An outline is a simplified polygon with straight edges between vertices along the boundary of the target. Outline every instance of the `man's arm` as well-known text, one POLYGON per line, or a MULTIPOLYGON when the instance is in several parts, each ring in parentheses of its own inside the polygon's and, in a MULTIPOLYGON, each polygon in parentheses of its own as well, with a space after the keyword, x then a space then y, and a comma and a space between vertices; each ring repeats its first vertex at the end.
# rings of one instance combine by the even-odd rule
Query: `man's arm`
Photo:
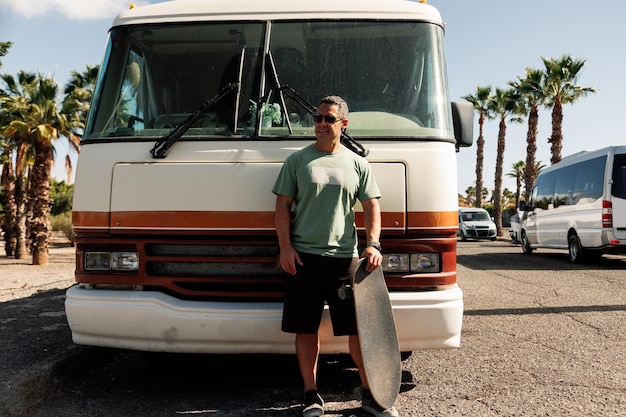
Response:
POLYGON ((279 243, 280 253, 280 267, 286 272, 292 275, 296 274, 296 263, 302 266, 302 263, 297 252, 291 244, 290 234, 291 218, 291 208, 294 198, 278 194, 277 196, 275 210, 275 226, 279 243))
MULTIPOLYGON (((379 242, 381 229, 381 216, 379 204, 377 197, 362 202, 364 213, 364 219, 366 232, 367 242, 379 242)), ((381 265, 382 261, 382 255, 379 250, 371 246, 365 248, 361 255, 362 258, 366 258, 368 261, 366 268, 367 271, 372 271, 381 265)))

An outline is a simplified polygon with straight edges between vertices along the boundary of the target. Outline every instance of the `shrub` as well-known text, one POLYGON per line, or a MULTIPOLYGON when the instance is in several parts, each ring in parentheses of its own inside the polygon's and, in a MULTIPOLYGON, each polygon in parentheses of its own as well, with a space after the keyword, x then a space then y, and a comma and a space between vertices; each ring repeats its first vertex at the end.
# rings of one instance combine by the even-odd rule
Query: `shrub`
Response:
POLYGON ((73 245, 74 239, 74 235, 72 229, 72 215, 71 211, 69 211, 50 217, 51 226, 53 231, 59 231, 63 233, 70 241, 73 245))

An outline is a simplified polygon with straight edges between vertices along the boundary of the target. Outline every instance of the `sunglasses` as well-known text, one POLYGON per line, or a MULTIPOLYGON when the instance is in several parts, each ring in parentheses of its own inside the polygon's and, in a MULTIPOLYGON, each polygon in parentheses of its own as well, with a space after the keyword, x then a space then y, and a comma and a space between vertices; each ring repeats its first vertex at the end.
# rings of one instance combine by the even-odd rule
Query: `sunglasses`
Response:
POLYGON ((332 115, 326 115, 314 114, 313 116, 313 120, 317 123, 321 123, 323 119, 327 124, 333 124, 342 119, 332 115))

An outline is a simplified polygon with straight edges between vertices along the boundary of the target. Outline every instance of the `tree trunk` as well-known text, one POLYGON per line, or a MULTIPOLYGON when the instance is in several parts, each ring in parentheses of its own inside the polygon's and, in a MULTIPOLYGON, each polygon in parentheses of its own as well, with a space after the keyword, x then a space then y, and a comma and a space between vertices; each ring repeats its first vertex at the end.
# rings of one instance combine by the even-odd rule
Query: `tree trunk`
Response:
POLYGON ((498 137, 497 151, 495 175, 494 183, 495 187, 493 198, 494 202, 494 221, 496 225, 497 232, 497 236, 503 236, 502 217, 502 206, 501 202, 502 190, 503 165, 505 146, 506 124, 504 115, 500 121, 498 137))
POLYGON ((13 231, 16 241, 14 259, 26 259, 28 254, 26 244, 26 234, 25 193, 24 179, 23 176, 16 176, 14 194, 14 198, 16 209, 15 222, 13 226, 13 231))
POLYGON ((0 179, 0 185, 4 192, 2 204, 4 211, 4 220, 2 224, 2 228, 5 244, 5 255, 8 257, 13 257, 15 253, 16 239, 14 230, 16 210, 14 197, 15 181, 11 160, 7 155, 7 162, 2 164, 2 173, 0 179))
POLYGON ((516 211, 519 207, 519 203, 521 195, 521 189, 522 183, 521 179, 522 179, 521 173, 517 173, 519 174, 516 177, 516 185, 515 204, 516 211))
POLYGON ((54 158, 52 145, 49 139, 38 138, 35 145, 35 163, 30 175, 30 196, 33 200, 33 206, 31 229, 30 235, 32 243, 33 265, 44 265, 48 263, 48 252, 50 236, 51 231, 49 217, 51 207, 50 192, 50 177, 54 158))
POLYGON ((37 248, 33 250, 33 259, 32 264, 35 265, 48 265, 49 263, 49 255, 48 248, 45 249, 41 248, 37 248))
POLYGON ((529 114, 527 137, 527 153, 525 165, 524 180, 526 186, 524 194, 525 202, 529 202, 532 189, 534 185, 534 181, 536 177, 536 156, 537 148, 536 144, 538 133, 538 108, 537 104, 534 104, 529 114))
POLYGON ((561 154, 562 148, 562 120, 563 122, 562 105, 561 100, 558 98, 556 98, 552 113, 552 131, 550 140, 551 146, 551 164, 554 164, 560 162, 562 158, 561 154))
POLYGON ((26 221, 25 217, 26 193, 24 180, 27 163, 27 155, 29 147, 25 138, 20 138, 17 146, 15 160, 15 186, 14 190, 15 216, 14 222, 11 226, 16 240, 14 255, 16 259, 26 259, 27 255, 26 242, 26 221))
POLYGON ((484 153, 484 145, 483 128, 485 120, 484 114, 485 113, 481 112, 479 118, 479 136, 477 141, 476 174, 475 201, 475 207, 480 208, 482 207, 483 197, 482 191, 483 189, 483 175, 484 153))

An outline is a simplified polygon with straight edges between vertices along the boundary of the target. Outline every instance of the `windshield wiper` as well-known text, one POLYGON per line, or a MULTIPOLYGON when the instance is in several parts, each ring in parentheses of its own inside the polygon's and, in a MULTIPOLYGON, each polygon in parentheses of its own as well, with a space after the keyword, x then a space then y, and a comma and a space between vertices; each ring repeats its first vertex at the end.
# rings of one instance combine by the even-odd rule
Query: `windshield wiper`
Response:
POLYGON ((162 159, 166 157, 167 153, 174 143, 179 140, 186 131, 192 126, 213 106, 233 91, 238 90, 240 83, 232 83, 225 86, 212 98, 205 101, 188 117, 179 125, 168 134, 156 142, 153 148, 150 152, 155 159, 162 159))
MULTIPOLYGON (((317 108, 314 106, 294 89, 286 85, 281 85, 278 76, 271 52, 267 52, 267 56, 272 75, 273 81, 279 94, 281 110, 286 121, 290 134, 293 134, 293 128, 292 128, 284 98, 284 92, 293 100, 310 114, 313 115, 317 112, 317 108)), ((369 150, 352 138, 342 129, 341 138, 341 142, 345 147, 359 155, 365 157, 369 154, 369 150)))

